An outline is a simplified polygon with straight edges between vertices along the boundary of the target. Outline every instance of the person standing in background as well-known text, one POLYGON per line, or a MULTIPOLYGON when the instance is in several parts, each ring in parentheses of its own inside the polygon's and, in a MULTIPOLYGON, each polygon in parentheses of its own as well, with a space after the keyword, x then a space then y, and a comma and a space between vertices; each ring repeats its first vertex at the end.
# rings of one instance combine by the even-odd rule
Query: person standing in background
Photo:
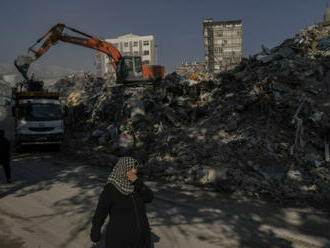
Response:
POLYGON ((7 183, 11 183, 11 175, 10 158, 10 144, 9 140, 5 137, 5 131, 0 129, 0 163, 3 167, 4 169, 7 182, 7 183))

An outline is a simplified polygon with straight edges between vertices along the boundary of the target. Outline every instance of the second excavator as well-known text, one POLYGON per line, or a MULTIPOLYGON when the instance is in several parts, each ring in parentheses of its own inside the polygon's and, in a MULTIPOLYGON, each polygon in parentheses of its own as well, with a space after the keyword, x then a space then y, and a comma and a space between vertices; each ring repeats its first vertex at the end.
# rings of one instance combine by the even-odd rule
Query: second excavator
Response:
POLYGON ((15 60, 15 66, 27 81, 28 79, 27 73, 31 63, 35 61, 43 55, 48 49, 59 41, 65 42, 93 49, 104 53, 108 55, 112 65, 116 74, 116 79, 117 83, 123 83, 153 81, 165 78, 165 69, 163 66, 155 65, 147 65, 143 64, 141 56, 122 56, 117 48, 113 45, 103 40, 62 24, 56 24, 40 38, 28 50, 28 54, 20 56, 15 60), (63 32, 67 29, 83 37, 72 36, 63 32), (34 48, 42 41, 44 42, 36 49, 34 48))

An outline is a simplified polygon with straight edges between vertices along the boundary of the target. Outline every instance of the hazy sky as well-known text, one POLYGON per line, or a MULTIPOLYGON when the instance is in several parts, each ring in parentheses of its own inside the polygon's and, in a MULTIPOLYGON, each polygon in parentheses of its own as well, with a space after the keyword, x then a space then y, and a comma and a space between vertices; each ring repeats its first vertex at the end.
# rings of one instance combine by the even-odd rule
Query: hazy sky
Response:
MULTIPOLYGON (((168 71, 172 71, 175 66, 180 65, 182 61, 203 61, 202 19, 212 18, 216 21, 223 20, 243 19, 243 55, 247 56, 258 52, 263 43, 270 48, 277 45, 285 39, 291 37, 301 29, 321 21, 325 10, 326 0, 117 0, 0 0, 0 63, 12 63, 18 55, 26 53, 27 49, 43 34, 57 23, 62 23, 101 38, 112 38, 129 33, 140 35, 154 35, 158 46, 158 60, 159 64, 165 65, 168 71)), ((70 44, 59 43, 38 60, 42 64, 62 66, 76 70, 80 69, 94 71, 95 51, 70 44)))

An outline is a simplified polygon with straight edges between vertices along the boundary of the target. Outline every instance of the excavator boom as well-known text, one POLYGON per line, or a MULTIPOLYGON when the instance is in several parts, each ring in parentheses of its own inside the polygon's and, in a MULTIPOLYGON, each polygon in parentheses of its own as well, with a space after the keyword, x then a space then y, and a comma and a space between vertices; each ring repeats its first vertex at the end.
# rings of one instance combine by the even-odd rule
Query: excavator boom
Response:
MULTIPOLYGON (((39 58, 48 51, 48 49, 54 45, 59 41, 70 43, 89 48, 105 53, 112 59, 111 63, 117 75, 117 80, 124 81, 129 77, 133 80, 138 77, 155 77, 155 72, 159 74, 158 70, 160 66, 156 68, 143 66, 141 57, 135 56, 122 57, 118 49, 111 44, 103 40, 62 24, 56 24, 30 47, 27 55, 19 56, 15 61, 15 66, 21 73, 26 80, 28 78, 27 74, 30 64, 39 58), (72 36, 63 32, 67 29, 82 36, 83 37, 72 36), (43 41, 43 42, 39 48, 35 49, 36 46, 43 41), (29 53, 33 53, 33 56, 30 56, 29 53)), ((164 68, 161 73, 165 74, 164 68)), ((161 75, 162 78, 164 75, 161 75)))
POLYGON ((109 43, 72 28, 68 27, 63 24, 58 24, 53 27, 38 40, 33 46, 29 48, 29 52, 34 52, 34 58, 37 59, 43 55, 50 47, 56 44, 59 40, 64 42, 71 43, 89 48, 94 49, 107 54, 108 56, 112 58, 114 63, 116 64, 120 62, 121 56, 120 52, 112 45, 109 43), (73 36, 63 33, 65 29, 67 29, 86 37, 86 38, 73 36), (45 39, 44 43, 40 47, 38 50, 34 50, 34 47, 44 39, 45 39))

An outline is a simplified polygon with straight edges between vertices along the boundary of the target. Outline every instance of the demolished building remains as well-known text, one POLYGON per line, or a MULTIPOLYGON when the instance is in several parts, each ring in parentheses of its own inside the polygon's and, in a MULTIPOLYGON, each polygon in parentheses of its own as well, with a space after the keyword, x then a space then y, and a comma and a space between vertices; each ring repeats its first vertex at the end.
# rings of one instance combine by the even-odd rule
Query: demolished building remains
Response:
POLYGON ((129 154, 141 160, 144 166, 143 173, 151 178, 163 179, 180 184, 185 183, 204 185, 211 185, 218 190, 241 196, 251 196, 259 198, 270 198, 279 201, 288 200, 317 202, 319 204, 329 202, 330 186, 329 132, 330 127, 330 32, 321 25, 315 25, 301 31, 294 37, 271 49, 263 47, 261 52, 243 60, 235 69, 215 76, 201 73, 193 80, 182 77, 175 73, 169 75, 159 84, 136 87, 114 86, 112 82, 98 79, 90 74, 72 75, 63 79, 55 85, 70 107, 70 116, 68 124, 76 139, 70 139, 68 147, 92 164, 108 167, 113 166, 118 157, 129 154))

